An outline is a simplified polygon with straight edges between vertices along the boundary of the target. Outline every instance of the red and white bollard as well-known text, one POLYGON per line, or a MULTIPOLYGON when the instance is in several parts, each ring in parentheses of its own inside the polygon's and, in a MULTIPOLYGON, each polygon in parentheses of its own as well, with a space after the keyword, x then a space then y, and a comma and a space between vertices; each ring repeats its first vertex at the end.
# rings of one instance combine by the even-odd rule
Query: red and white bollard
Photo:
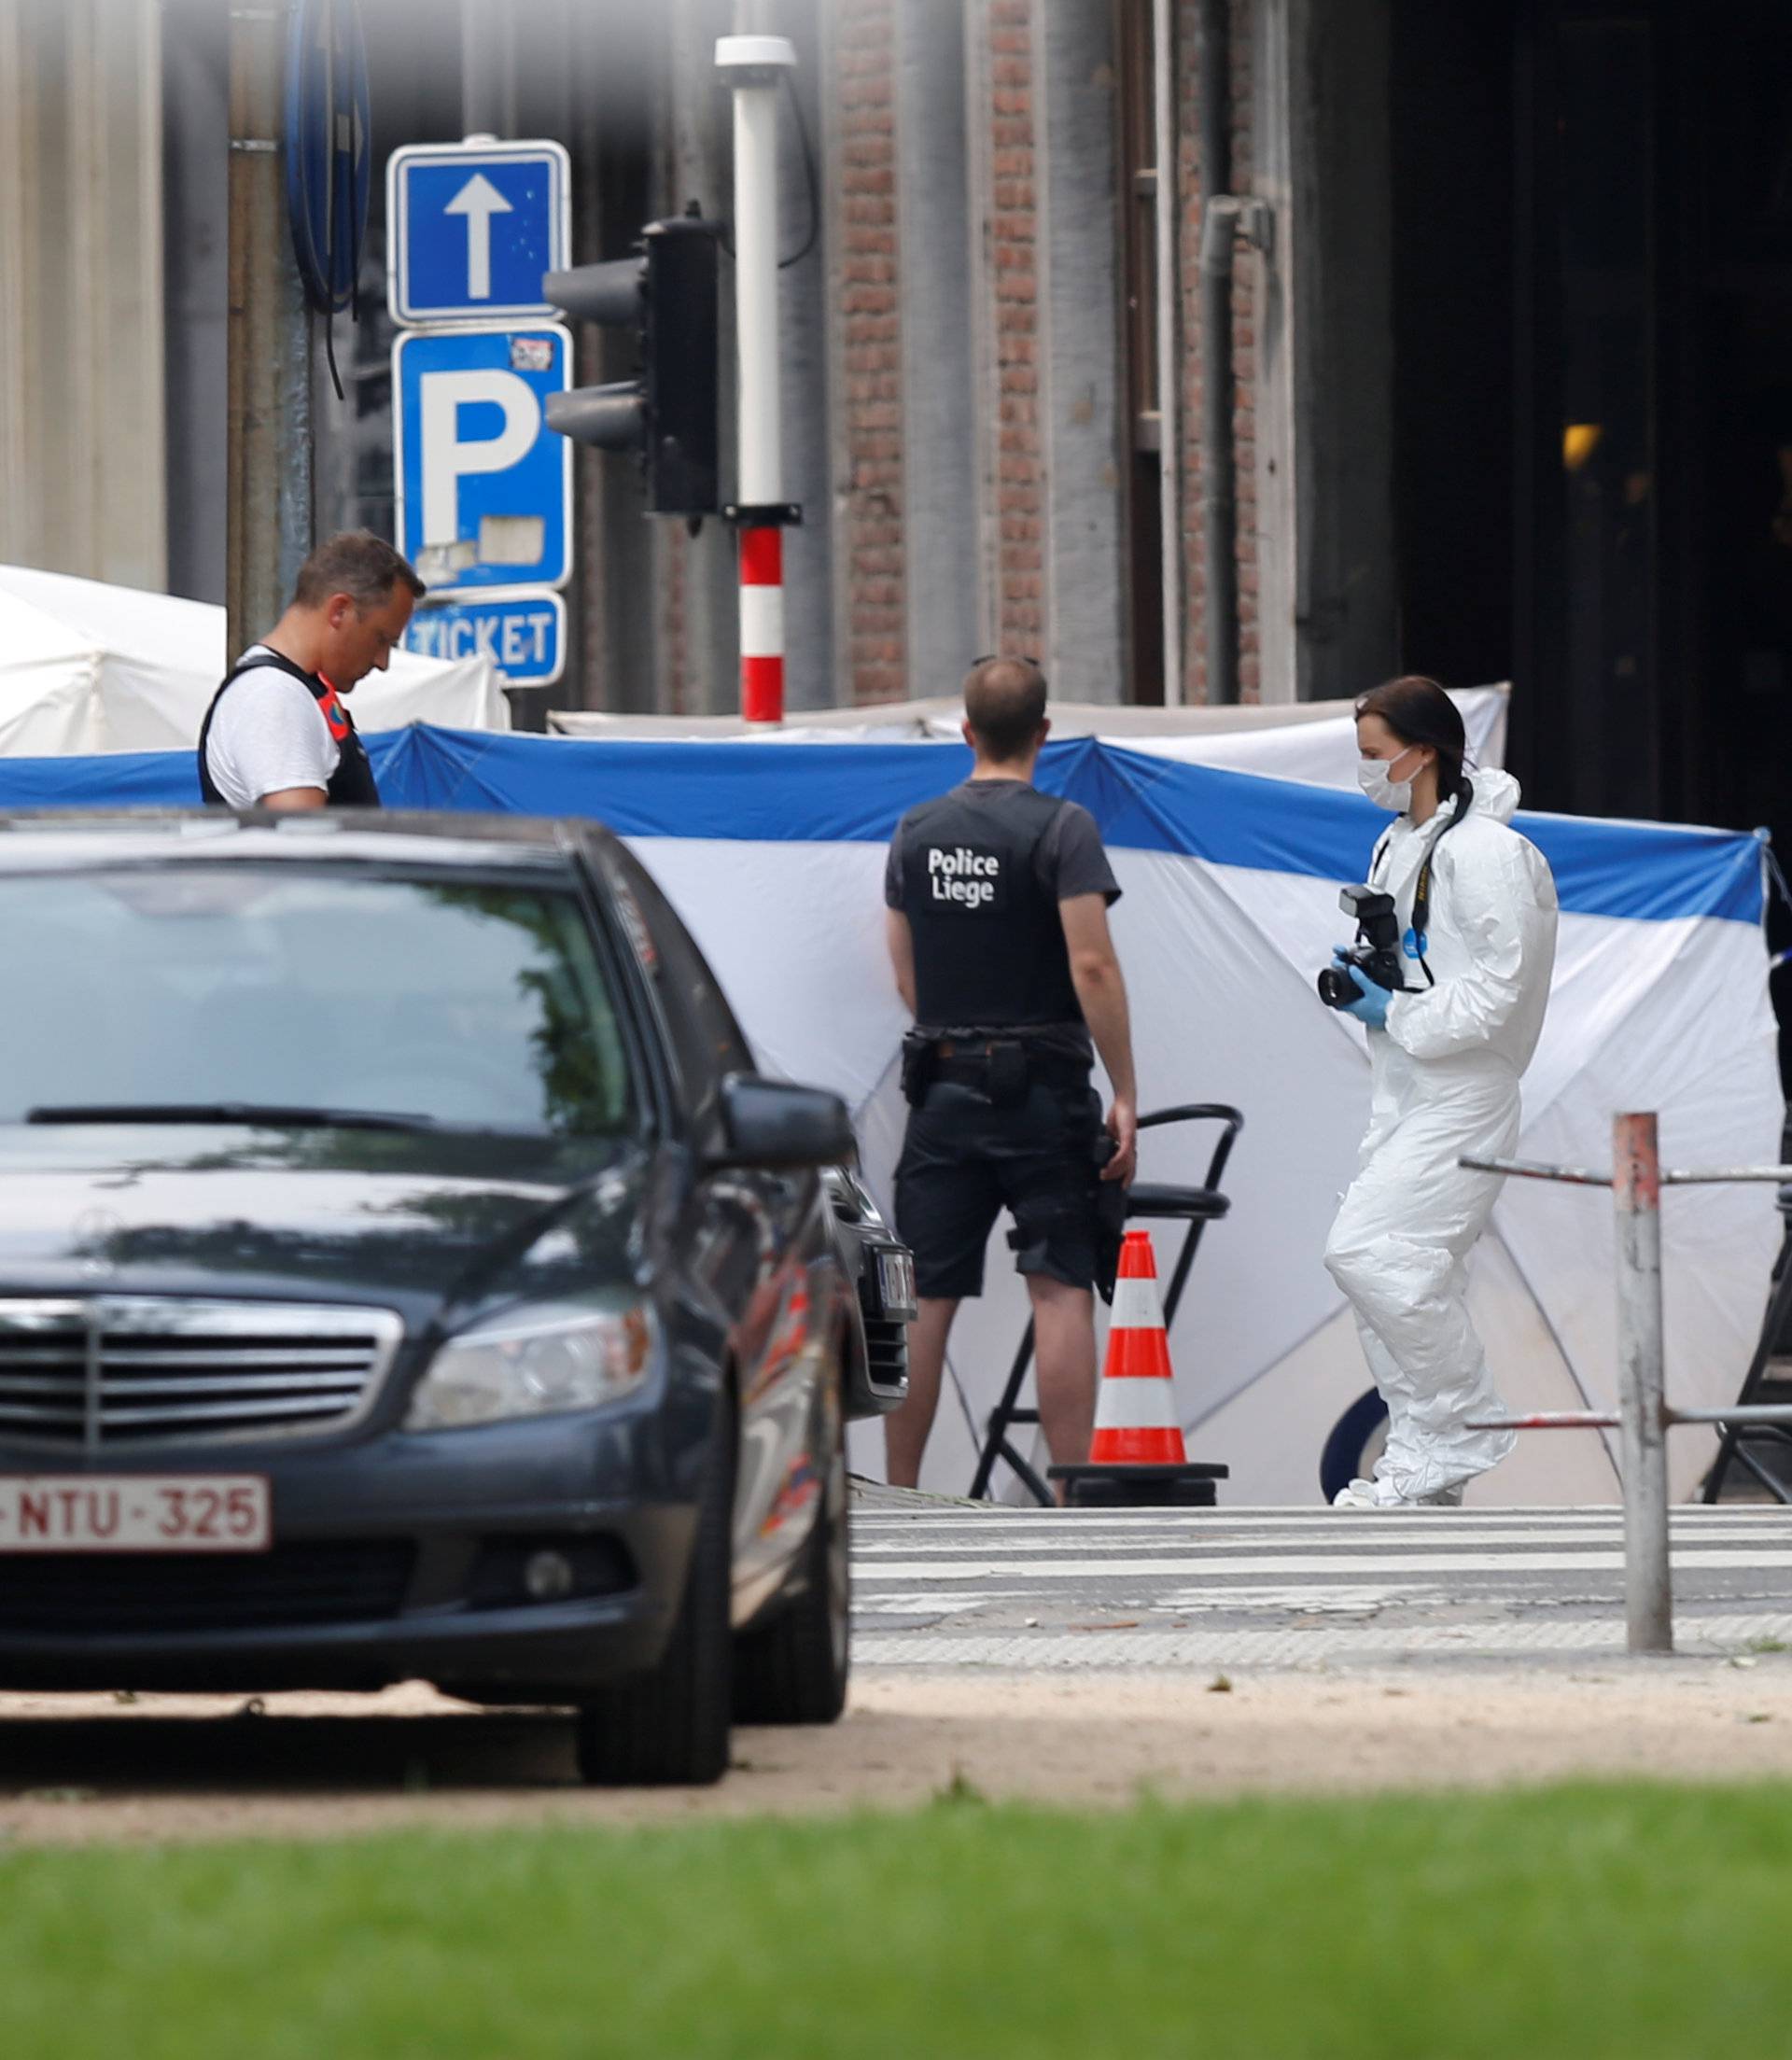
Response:
POLYGON ((780 724, 784 711, 784 631, 781 526, 796 520, 799 512, 785 503, 781 462, 781 407, 778 306, 777 115, 780 79, 797 64, 794 46, 782 36, 744 34, 720 39, 715 63, 734 92, 734 224, 737 359, 737 499, 730 512, 739 535, 741 713, 749 724, 780 724))
POLYGON ((783 721, 785 659, 781 528, 774 525, 751 525, 739 529, 739 625, 741 715, 749 724, 777 724, 783 721))

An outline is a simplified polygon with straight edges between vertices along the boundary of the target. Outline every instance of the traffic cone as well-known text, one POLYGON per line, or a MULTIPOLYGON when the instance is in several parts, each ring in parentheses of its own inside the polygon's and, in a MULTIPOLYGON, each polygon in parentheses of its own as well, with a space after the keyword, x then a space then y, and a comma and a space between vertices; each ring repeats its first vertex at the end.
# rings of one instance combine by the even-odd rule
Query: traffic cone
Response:
POLYGON ((1212 1506, 1216 1498, 1216 1482, 1229 1476, 1225 1464, 1189 1463, 1176 1412, 1172 1375, 1158 1293, 1154 1250, 1147 1231, 1126 1232, 1115 1281, 1107 1357, 1098 1396, 1096 1421, 1088 1461, 1048 1467, 1049 1478, 1064 1483, 1071 1504, 1081 1506, 1212 1506))
POLYGON ((1183 1434, 1176 1416, 1172 1375, 1157 1284, 1154 1249, 1148 1232, 1135 1229, 1125 1234, 1115 1283, 1106 1362, 1099 1389, 1089 1464, 1183 1465, 1187 1458, 1183 1434))

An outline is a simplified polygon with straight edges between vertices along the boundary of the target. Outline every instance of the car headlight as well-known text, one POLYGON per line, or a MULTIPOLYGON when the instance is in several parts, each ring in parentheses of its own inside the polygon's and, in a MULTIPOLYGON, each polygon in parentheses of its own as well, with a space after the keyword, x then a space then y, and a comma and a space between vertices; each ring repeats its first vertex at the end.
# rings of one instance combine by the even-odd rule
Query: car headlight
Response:
POLYGON ((412 1398, 404 1427, 411 1431, 431 1431, 534 1415, 585 1410, 614 1401, 642 1385, 651 1364, 660 1332, 651 1310, 639 1305, 610 1310, 560 1306, 512 1311, 454 1337, 439 1350, 412 1398))

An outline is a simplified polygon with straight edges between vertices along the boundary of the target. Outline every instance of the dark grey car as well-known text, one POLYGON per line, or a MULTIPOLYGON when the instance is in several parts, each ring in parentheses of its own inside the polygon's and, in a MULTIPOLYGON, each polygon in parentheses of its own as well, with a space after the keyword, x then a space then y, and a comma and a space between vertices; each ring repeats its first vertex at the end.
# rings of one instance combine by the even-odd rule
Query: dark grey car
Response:
POLYGON ((464 816, 234 817, 18 818, 0 835, 0 932, 11 996, 0 1023, 0 1686, 21 1689, 370 1689, 417 1676, 473 1701, 574 1704, 584 1773, 595 1781, 714 1781, 726 1767, 731 1717, 829 1722, 843 1707, 848 1661, 845 1418, 899 1401, 905 1254, 855 1200, 849 1126, 834 1096, 758 1078, 738 1025, 691 938, 627 849, 596 828, 464 816))

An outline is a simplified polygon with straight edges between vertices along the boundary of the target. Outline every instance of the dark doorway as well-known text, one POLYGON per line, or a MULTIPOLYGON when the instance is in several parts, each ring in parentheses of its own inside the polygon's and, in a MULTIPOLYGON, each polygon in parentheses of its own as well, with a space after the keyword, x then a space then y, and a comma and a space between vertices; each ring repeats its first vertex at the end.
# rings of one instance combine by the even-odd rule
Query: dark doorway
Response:
POLYGON ((1738 826, 1771 825, 1784 855, 1792 852, 1792 797, 1786 776, 1792 750, 1792 11, 1782 5, 1715 9, 1707 20, 1700 114, 1707 170, 1697 237, 1703 262, 1699 281, 1703 528, 1701 629, 1707 673, 1701 735, 1689 738, 1699 814, 1738 826))
POLYGON ((1792 849, 1792 800, 1782 776, 1792 736, 1792 12, 1777 0, 1537 0, 1516 23, 1516 523, 1513 759, 1532 800, 1543 806, 1772 828, 1782 850, 1792 849))

